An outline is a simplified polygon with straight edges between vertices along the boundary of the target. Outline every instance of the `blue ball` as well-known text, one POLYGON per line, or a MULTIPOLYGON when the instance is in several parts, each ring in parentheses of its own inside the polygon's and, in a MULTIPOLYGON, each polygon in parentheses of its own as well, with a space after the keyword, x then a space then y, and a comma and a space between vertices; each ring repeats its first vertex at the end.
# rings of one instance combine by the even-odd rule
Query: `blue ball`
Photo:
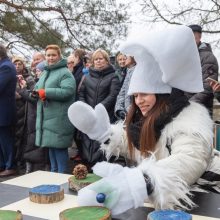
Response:
POLYGON ((96 199, 98 203, 104 203, 106 196, 104 193, 99 193, 96 195, 96 199))

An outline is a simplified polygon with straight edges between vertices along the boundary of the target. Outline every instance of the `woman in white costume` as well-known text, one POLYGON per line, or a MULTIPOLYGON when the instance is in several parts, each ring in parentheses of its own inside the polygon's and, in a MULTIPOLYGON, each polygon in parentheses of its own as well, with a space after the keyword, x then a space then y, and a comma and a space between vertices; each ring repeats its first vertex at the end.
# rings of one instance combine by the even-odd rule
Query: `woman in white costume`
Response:
MULTIPOLYGON (((132 160, 130 168, 105 162, 97 163, 93 168, 94 173, 103 177, 102 180, 88 186, 79 191, 78 200, 79 205, 96 205, 100 203, 97 194, 102 193, 106 194, 105 199, 101 201, 104 205, 111 209, 113 215, 119 214, 131 208, 143 206, 144 200, 148 199, 156 209, 170 209, 181 208, 186 209, 194 206, 189 195, 192 184, 208 185, 208 178, 199 178, 207 171, 219 174, 219 158, 215 157, 212 147, 213 135, 212 131, 213 127, 211 119, 206 108, 199 104, 188 101, 184 95, 184 91, 196 93, 203 90, 201 70, 199 56, 192 31, 187 26, 178 26, 164 31, 143 34, 135 39, 128 39, 120 51, 135 58, 137 65, 131 79, 128 94, 133 96, 133 102, 125 123, 125 129, 122 124, 110 125, 108 116, 103 106, 99 104, 94 109, 81 102, 76 102, 69 108, 68 113, 70 120, 77 128, 85 133, 92 139, 98 140, 107 157, 123 155, 132 160), (77 119, 73 116, 77 114, 77 119)), ((217 185, 215 191, 220 190, 217 185)))

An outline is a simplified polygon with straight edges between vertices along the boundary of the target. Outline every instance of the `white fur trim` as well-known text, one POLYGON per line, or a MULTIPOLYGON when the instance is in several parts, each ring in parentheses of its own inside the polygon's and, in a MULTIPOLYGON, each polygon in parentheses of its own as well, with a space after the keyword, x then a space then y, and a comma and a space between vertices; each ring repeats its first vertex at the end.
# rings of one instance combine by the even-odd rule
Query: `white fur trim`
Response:
POLYGON ((211 153, 211 148, 213 144, 213 122, 206 108, 200 104, 194 102, 190 102, 190 104, 188 107, 184 108, 182 112, 170 123, 165 127, 162 133, 161 138, 162 138, 166 139, 164 141, 175 139, 176 135, 183 133, 186 134, 190 136, 194 136, 204 142, 204 144, 208 147, 209 147, 211 153))
POLYGON ((122 121, 119 121, 117 124, 111 125, 111 134, 109 138, 110 140, 108 144, 106 144, 102 143, 100 149, 104 151, 106 155, 107 160, 110 159, 111 156, 114 155, 117 157, 119 157, 119 155, 128 156, 128 147, 126 133, 123 127, 124 127, 124 125, 122 121))
POLYGON ((149 158, 144 160, 138 167, 142 172, 149 176, 153 185, 154 189, 153 193, 149 196, 149 200, 154 204, 155 209, 174 209, 178 207, 185 209, 189 209, 189 207, 194 207, 195 205, 189 197, 191 195, 189 189, 188 185, 179 177, 175 170, 170 167, 164 167, 157 163, 155 158, 153 155, 149 158), (184 204, 180 202, 180 198, 184 203, 184 204))

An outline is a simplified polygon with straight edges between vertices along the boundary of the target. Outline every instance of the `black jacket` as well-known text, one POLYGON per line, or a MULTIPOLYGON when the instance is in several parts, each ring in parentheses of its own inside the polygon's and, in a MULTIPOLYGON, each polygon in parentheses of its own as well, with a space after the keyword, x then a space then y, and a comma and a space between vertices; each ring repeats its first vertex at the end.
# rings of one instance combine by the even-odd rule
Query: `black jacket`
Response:
POLYGON ((205 80, 209 77, 218 80, 218 62, 216 58, 212 52, 211 46, 209 44, 205 43, 201 43, 198 48, 201 62, 202 72, 204 91, 199 93, 193 94, 195 93, 186 93, 187 97, 191 100, 202 104, 208 109, 211 115, 212 115, 213 107, 213 98, 214 98, 212 90, 207 80, 205 80))
MULTIPOLYGON (((16 161, 20 161, 24 159, 23 158, 24 147, 26 144, 27 137, 27 133, 25 129, 25 125, 27 118, 27 111, 28 105, 27 100, 24 99, 21 94, 20 94, 22 90, 19 85, 19 81, 17 84, 16 93, 16 113, 17 119, 15 129, 15 157, 16 161)), ((35 83, 34 78, 29 74, 27 69, 26 68, 24 72, 22 75, 27 84, 27 90, 28 90, 32 89, 35 83)))
POLYGON ((72 72, 74 77, 76 81, 76 88, 78 88, 80 82, 83 75, 83 72, 82 72, 84 65, 83 67, 83 62, 81 61, 73 68, 73 72, 72 72))
POLYGON ((97 104, 102 103, 105 107, 109 115, 111 122, 115 121, 114 120, 114 108, 116 101, 116 99, 120 89, 120 82, 117 76, 113 67, 112 66, 108 66, 107 68, 101 71, 97 70, 93 68, 90 68, 89 73, 89 75, 86 75, 79 92, 79 100, 84 102, 88 104, 94 108, 97 104))
MULTIPOLYGON (((109 115, 111 123, 115 120, 114 115, 114 108, 117 96, 119 92, 120 88, 120 82, 118 77, 115 73, 113 66, 108 66, 105 70, 99 71, 93 68, 90 68, 89 75, 86 75, 79 92, 79 100, 84 102, 88 104, 93 107, 100 103, 104 105, 109 115)), ((82 159, 88 162, 89 166, 93 166, 96 162, 105 160, 105 157, 103 153, 100 149, 100 144, 96 141, 90 139, 87 135, 80 132, 77 132, 78 143, 80 143, 79 152, 82 159)))

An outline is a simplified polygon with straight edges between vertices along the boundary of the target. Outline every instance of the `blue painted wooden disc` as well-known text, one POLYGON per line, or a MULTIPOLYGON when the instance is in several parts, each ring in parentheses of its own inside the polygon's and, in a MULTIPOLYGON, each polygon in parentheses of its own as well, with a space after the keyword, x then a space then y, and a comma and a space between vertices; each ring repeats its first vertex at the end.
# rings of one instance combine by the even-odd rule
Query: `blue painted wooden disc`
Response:
POLYGON ((43 194, 49 194, 53 193, 60 192, 61 188, 60 185, 41 185, 34 187, 31 189, 30 188, 30 192, 34 193, 43 194))
POLYGON ((192 215, 189 214, 183 211, 175 210, 161 210, 159 211, 154 211, 150 213, 149 212, 148 219, 149 220, 192 220, 192 215))

